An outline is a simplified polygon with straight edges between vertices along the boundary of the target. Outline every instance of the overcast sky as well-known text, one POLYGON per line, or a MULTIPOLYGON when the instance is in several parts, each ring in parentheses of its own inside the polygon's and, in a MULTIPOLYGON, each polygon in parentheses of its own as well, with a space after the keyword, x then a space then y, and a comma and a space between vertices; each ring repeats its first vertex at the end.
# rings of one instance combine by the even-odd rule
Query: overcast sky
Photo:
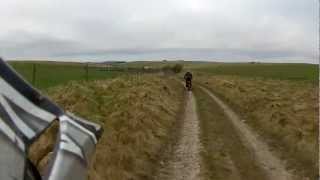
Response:
POLYGON ((40 59, 73 60, 95 60, 99 61, 112 60, 155 60, 168 59, 236 61, 260 60, 282 62, 300 62, 317 63, 319 55, 318 51, 319 35, 319 2, 315 0, 0 0, 0 56, 7 59, 40 59))

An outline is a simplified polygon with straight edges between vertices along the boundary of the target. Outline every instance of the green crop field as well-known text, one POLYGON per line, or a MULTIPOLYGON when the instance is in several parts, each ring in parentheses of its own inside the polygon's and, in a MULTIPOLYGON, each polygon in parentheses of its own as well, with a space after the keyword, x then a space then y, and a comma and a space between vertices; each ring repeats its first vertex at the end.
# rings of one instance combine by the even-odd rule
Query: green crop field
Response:
POLYGON ((254 64, 246 63, 220 63, 212 64, 208 63, 207 65, 196 66, 193 70, 201 72, 204 72, 216 75, 230 75, 250 77, 258 77, 275 79, 288 80, 305 80, 314 82, 318 82, 319 74, 319 69, 318 65, 310 64, 278 64, 258 63, 254 64))
MULTIPOLYGON (((61 63, 39 62, 10 62, 10 65, 21 75, 29 82, 33 84, 36 87, 42 89, 46 89, 50 87, 65 83, 72 80, 82 81, 87 79, 86 72, 86 65, 79 63, 61 63), (33 78, 33 72, 34 64, 36 69, 35 74, 35 78, 33 78)), ((117 77, 120 73, 118 72, 110 71, 106 71, 101 68, 93 67, 88 67, 88 80, 103 79, 117 77)))

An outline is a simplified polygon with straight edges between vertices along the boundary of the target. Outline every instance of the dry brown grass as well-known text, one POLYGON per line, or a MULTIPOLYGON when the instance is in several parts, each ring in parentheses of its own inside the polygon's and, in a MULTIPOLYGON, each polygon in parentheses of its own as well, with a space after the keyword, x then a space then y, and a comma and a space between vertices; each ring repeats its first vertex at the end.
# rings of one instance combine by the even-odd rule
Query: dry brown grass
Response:
POLYGON ((306 82, 278 80, 273 80, 233 77, 235 76, 211 76, 203 74, 197 76, 197 81, 205 85, 222 97, 238 111, 242 116, 245 122, 255 128, 258 133, 265 137, 265 140, 269 142, 275 150, 279 151, 282 157, 287 159, 289 168, 293 168, 311 178, 317 177, 318 143, 317 139, 318 135, 318 85, 306 82))
MULTIPOLYGON (((99 180, 145 179, 150 179, 159 159, 160 151, 169 139, 169 132, 174 126, 176 122, 179 110, 182 105, 183 91, 181 84, 173 79, 147 75, 138 78, 122 77, 111 80, 103 81, 97 81, 86 83, 72 82, 66 85, 54 88, 48 91, 51 98, 66 109, 81 116, 94 121, 102 125, 104 129, 104 133, 98 144, 95 156, 89 174, 89 179, 99 180)), ((40 163, 40 160, 35 161, 40 163)))
POLYGON ((41 174, 43 174, 46 166, 50 157, 49 153, 53 150, 59 129, 59 125, 58 122, 54 122, 39 138, 35 143, 33 143, 29 151, 29 157, 35 166, 36 165, 41 174))

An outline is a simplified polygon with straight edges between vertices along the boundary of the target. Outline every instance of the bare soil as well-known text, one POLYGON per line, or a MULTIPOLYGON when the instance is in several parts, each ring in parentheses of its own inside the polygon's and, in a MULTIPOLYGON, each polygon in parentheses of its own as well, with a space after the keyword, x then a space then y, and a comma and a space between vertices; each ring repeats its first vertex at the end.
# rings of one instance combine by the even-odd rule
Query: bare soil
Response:
POLYGON ((190 180, 201 179, 200 170, 201 164, 200 151, 202 147, 199 138, 199 132, 200 132, 195 100, 194 96, 193 96, 192 92, 188 92, 185 112, 184 119, 181 129, 180 136, 177 143, 175 147, 171 158, 166 162, 163 165, 154 179, 161 180, 190 180))

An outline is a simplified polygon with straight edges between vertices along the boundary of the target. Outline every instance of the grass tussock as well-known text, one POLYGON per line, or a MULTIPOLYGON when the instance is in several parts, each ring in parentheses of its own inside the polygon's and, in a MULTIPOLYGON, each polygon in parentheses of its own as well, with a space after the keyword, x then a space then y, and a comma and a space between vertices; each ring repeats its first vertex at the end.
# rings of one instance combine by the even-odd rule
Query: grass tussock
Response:
POLYGON ((48 91, 48 93, 54 101, 68 110, 81 116, 94 121, 102 125, 105 131, 98 145, 91 169, 90 168, 89 179, 100 180, 113 179, 111 180, 130 179, 150 179, 157 163, 162 146, 167 142, 170 129, 174 126, 183 97, 183 89, 180 83, 170 78, 161 78, 154 76, 142 76, 136 79, 122 77, 106 81, 96 81, 87 83, 71 82, 66 85, 54 88, 48 91))
POLYGON ((278 80, 270 80, 255 78, 244 78, 232 76, 215 76, 203 75, 197 77, 197 81, 205 85, 232 105, 242 116, 245 122, 249 124, 255 128, 257 132, 264 136, 266 141, 278 150, 282 152, 282 156, 290 162, 291 168, 297 168, 300 172, 312 178, 317 177, 318 157, 318 144, 317 140, 318 136, 318 85, 311 83, 305 82, 278 80))

